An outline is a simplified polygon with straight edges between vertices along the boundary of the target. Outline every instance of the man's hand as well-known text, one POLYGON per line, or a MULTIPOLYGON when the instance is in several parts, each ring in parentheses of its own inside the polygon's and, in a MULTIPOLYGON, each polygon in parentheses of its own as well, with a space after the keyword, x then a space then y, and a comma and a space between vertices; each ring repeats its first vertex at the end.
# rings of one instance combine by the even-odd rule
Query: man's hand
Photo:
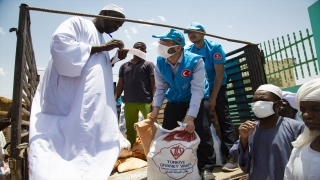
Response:
POLYGON ((249 121, 249 120, 244 123, 240 125, 239 130, 240 139, 240 143, 243 149, 246 150, 248 145, 248 137, 252 134, 254 130, 256 125, 255 122, 249 121))
POLYGON ((129 50, 127 49, 120 49, 116 52, 118 52, 118 58, 121 60, 125 59, 127 56, 127 54, 129 50))
POLYGON ((116 48, 122 49, 124 48, 124 44, 121 40, 113 39, 111 40, 105 44, 103 45, 105 49, 105 51, 110 51, 116 48))
POLYGON ((185 131, 187 131, 189 133, 193 133, 195 129, 194 120, 195 118, 191 116, 186 115, 185 119, 184 119, 183 123, 185 123, 188 125, 185 127, 185 131))
POLYGON ((249 121, 247 121, 240 125, 239 130, 239 134, 241 138, 247 138, 252 134, 254 130, 256 125, 255 122, 251 121, 247 120, 249 121))
POLYGON ((98 45, 92 45, 91 51, 90 53, 91 55, 97 53, 104 51, 110 51, 116 48, 122 49, 124 48, 124 44, 121 40, 113 39, 112 40, 104 44, 98 45))
POLYGON ((156 106, 154 108, 153 106, 153 111, 147 115, 147 118, 152 119, 154 121, 155 121, 158 115, 160 107, 156 106))
POLYGON ((216 101, 216 97, 214 97, 210 96, 209 100, 210 104, 210 112, 211 112, 215 111, 216 101))

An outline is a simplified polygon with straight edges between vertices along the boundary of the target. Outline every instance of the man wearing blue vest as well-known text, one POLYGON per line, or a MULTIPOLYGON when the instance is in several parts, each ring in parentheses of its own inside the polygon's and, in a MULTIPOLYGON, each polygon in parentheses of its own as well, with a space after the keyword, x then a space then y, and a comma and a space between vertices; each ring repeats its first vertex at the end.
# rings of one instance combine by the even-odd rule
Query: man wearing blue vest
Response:
MULTIPOLYGON (((230 116, 226 91, 227 78, 224 66, 226 62, 226 56, 220 44, 215 43, 204 38, 204 35, 202 34, 190 31, 184 31, 184 33, 187 33, 189 39, 193 44, 185 48, 187 52, 188 51, 202 56, 205 65, 206 77, 209 83, 210 97, 209 96, 210 106, 210 110, 215 111, 218 117, 221 133, 221 137, 222 143, 226 151, 227 158, 227 162, 222 169, 225 171, 234 171, 238 169, 237 160, 228 153, 235 142, 235 129, 230 118, 230 116)), ((192 22, 187 29, 193 30, 201 32, 205 32, 204 28, 201 24, 196 22, 192 22)))
POLYGON ((164 111, 163 128, 171 130, 179 126, 177 121, 180 121, 186 124, 185 130, 191 133, 195 131, 200 136, 200 143, 197 151, 198 165, 202 178, 206 180, 215 179, 212 173, 215 163, 215 153, 213 147, 213 139, 210 128, 211 121, 208 98, 209 96, 209 85, 205 78, 205 73, 204 64, 201 56, 184 50, 185 42, 184 35, 177 30, 171 29, 166 35, 153 35, 154 38, 160 38, 159 45, 157 51, 159 55, 154 73, 156 90, 154 98, 154 108, 150 115, 154 120, 158 115, 159 111, 165 97, 168 101, 164 111))

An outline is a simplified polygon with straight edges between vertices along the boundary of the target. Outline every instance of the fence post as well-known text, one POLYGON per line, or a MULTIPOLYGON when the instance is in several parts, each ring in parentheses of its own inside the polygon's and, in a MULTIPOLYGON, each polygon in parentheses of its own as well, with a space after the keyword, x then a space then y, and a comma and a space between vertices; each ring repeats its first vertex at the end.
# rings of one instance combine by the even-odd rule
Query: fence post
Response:
POLYGON ((308 11, 311 24, 313 34, 314 38, 315 45, 317 56, 318 63, 319 69, 320 67, 320 32, 320 25, 319 21, 320 13, 320 1, 315 2, 315 3, 308 7, 308 11))
POLYGON ((24 53, 26 51, 25 44, 27 33, 27 18, 29 17, 29 13, 26 4, 21 4, 20 8, 19 19, 18 31, 17 36, 17 41, 15 62, 14 79, 13 91, 12 104, 11 127, 11 143, 10 150, 9 165, 11 172, 11 180, 20 180, 29 178, 27 177, 22 177, 22 166, 25 162, 25 159, 21 155, 22 149, 19 147, 21 142, 21 121, 22 99, 23 73, 24 65, 25 62, 24 53))

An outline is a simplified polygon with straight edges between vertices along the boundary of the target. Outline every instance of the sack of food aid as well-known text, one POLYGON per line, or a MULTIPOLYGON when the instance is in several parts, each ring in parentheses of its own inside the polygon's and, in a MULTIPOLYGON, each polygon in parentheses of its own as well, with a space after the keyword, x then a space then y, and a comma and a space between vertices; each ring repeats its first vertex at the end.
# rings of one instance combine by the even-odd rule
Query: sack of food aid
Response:
POLYGON ((153 140, 156 133, 157 129, 153 120, 149 118, 139 122, 135 123, 135 128, 137 131, 143 146, 145 154, 146 155, 148 154, 152 140, 153 140))
POLYGON ((199 170, 197 164, 197 149, 200 142, 200 139, 196 132, 190 133, 184 130, 179 121, 180 126, 172 130, 167 130, 163 128, 159 125, 155 123, 157 130, 153 141, 152 141, 149 153, 147 155, 148 168, 147 172, 148 176, 148 180, 161 180, 168 179, 191 180, 200 180, 199 170))

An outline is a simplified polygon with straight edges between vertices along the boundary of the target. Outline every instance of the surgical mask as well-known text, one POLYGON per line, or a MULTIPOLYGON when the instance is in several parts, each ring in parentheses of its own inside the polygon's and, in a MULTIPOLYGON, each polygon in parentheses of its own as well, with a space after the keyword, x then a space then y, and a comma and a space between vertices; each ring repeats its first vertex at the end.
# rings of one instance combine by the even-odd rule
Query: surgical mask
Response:
POLYGON ((257 101, 251 104, 253 112, 254 113, 256 117, 261 118, 265 118, 270 116, 274 114, 275 113, 273 109, 273 104, 275 103, 268 101, 257 101))
POLYGON ((177 46, 177 45, 169 47, 165 46, 161 44, 160 43, 157 49, 157 51, 158 55, 162 57, 167 59, 168 58, 175 54, 176 53, 170 54, 168 52, 168 50, 173 47, 177 46))

